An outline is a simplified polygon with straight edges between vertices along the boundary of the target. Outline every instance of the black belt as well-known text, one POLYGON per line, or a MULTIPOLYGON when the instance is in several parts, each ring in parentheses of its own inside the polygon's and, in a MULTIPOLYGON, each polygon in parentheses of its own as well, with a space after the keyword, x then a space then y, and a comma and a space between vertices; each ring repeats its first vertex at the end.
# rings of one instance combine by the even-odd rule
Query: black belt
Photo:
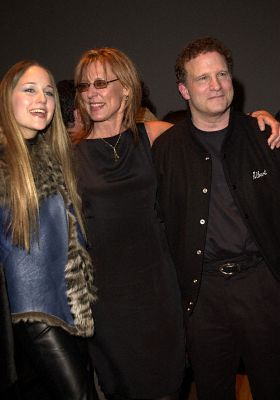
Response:
POLYGON ((203 273, 210 274, 221 274, 227 277, 230 277, 237 274, 245 271, 253 267, 255 267, 262 261, 262 257, 258 255, 254 256, 248 257, 242 259, 236 260, 230 260, 214 262, 204 263, 203 268, 203 273))

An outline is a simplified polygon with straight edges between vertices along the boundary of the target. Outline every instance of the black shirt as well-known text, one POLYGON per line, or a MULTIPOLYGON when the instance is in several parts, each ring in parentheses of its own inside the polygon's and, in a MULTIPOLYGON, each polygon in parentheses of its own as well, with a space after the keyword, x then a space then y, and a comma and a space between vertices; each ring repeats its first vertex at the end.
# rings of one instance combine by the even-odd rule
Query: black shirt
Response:
POLYGON ((206 242, 204 254, 204 262, 212 262, 226 260, 242 256, 246 256, 258 253, 258 250, 248 230, 234 201, 225 178, 222 162, 222 152, 221 154, 222 145, 227 133, 227 128, 217 131, 206 132, 200 130, 193 126, 193 132, 211 156, 212 164, 212 178, 210 198, 210 202, 207 231, 206 242))

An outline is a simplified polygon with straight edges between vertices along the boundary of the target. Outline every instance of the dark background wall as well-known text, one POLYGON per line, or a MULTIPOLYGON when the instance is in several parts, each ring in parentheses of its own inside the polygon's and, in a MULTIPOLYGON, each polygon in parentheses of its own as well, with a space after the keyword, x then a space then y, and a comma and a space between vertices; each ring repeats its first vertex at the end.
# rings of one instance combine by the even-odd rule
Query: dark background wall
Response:
POLYGON ((134 60, 143 79, 149 88, 151 101, 155 104, 159 118, 169 111, 184 108, 184 103, 177 91, 174 75, 174 61, 180 49, 191 39, 206 35, 217 36, 232 49, 235 62, 234 74, 244 92, 244 112, 262 108, 274 113, 280 108, 280 0, 170 0, 110 0, 43 0, 2 0, 0 7, 0 47, 1 51, 0 76, 14 63, 25 58, 34 58, 48 66, 55 75, 56 80, 72 78, 74 66, 84 51, 97 46, 111 46, 120 48, 134 60))

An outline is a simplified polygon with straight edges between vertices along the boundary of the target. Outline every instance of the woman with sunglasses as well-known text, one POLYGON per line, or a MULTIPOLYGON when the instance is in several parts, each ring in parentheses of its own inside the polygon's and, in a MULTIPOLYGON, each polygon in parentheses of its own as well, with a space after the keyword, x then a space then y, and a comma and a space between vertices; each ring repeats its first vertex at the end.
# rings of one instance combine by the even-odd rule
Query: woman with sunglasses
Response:
POLYGON ((183 314, 176 272, 170 257, 162 223, 155 210, 156 198, 156 181, 151 156, 150 147, 156 136, 171 125, 163 122, 135 123, 141 99, 141 84, 135 67, 126 55, 114 48, 92 49, 85 53, 76 67, 75 76, 77 106, 82 116, 84 130, 74 137, 79 183, 93 260, 95 265, 99 299, 94 308, 96 332, 90 343, 90 350, 100 385, 107 398, 143 399, 176 398, 183 379, 185 359, 184 344, 183 314))
MULTIPOLYGON (((84 231, 80 208, 80 200, 76 190, 76 181, 72 171, 69 139, 62 120, 55 82, 50 72, 34 61, 22 61, 11 67, 2 79, 0 86, 0 243, 1 289, 4 289, 3 276, 4 270, 7 289, 7 298, 1 293, 1 310, 7 313, 8 303, 10 308, 15 348, 15 362, 20 398, 24 400, 43 399, 87 400, 98 399, 94 388, 88 355, 87 338, 92 336, 94 325, 91 306, 96 297, 93 282, 93 269, 90 257, 85 249, 84 231)), ((15 371, 12 365, 12 351, 7 356, 6 372, 11 371, 7 385, 15 383, 15 371)), ((5 330, 10 333, 7 316, 5 330)))

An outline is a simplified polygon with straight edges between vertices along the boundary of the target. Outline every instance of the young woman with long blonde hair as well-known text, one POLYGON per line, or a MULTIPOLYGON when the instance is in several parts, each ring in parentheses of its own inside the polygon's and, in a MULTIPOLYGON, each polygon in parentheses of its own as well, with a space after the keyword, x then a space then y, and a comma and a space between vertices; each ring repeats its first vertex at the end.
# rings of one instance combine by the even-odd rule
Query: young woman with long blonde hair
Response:
POLYGON ((72 170, 69 139, 62 120, 57 92, 53 76, 49 71, 34 61, 21 61, 10 68, 3 78, 0 87, 0 260, 5 276, 15 344, 15 361, 21 399, 63 399, 67 400, 92 399, 96 397, 87 354, 87 338, 93 335, 94 325, 91 307, 96 298, 91 260, 85 249, 85 238, 80 206, 80 200, 76 190, 76 183, 72 170))

